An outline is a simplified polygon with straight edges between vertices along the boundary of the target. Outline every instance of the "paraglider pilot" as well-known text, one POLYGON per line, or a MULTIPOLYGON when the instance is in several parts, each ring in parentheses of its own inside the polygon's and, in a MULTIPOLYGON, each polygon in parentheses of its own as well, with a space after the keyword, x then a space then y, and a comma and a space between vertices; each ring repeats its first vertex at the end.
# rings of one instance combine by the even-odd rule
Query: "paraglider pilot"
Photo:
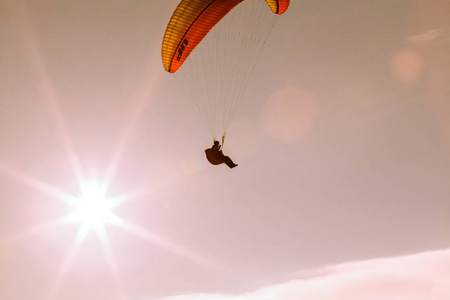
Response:
POLYGON ((230 168, 235 168, 233 167, 239 166, 233 162, 230 158, 230 157, 224 155, 221 149, 221 145, 218 141, 214 141, 214 143, 212 147, 205 150, 205 153, 207 158, 210 163, 214 165, 218 165, 224 163, 230 168))

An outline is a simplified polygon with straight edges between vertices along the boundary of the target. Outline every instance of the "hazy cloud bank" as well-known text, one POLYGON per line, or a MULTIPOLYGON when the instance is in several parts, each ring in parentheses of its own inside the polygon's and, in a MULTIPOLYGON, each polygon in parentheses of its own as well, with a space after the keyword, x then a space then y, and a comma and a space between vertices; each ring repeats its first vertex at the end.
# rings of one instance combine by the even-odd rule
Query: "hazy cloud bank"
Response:
POLYGON ((362 299, 371 300, 431 300, 448 300, 450 293, 450 250, 442 250, 399 257, 374 259, 365 261, 351 262, 323 268, 311 272, 309 278, 298 279, 298 276, 287 282, 265 287, 249 293, 239 295, 201 294, 181 295, 173 297, 164 298, 164 300, 259 300, 295 300, 299 299, 306 300, 330 300, 335 299, 358 300, 362 299))

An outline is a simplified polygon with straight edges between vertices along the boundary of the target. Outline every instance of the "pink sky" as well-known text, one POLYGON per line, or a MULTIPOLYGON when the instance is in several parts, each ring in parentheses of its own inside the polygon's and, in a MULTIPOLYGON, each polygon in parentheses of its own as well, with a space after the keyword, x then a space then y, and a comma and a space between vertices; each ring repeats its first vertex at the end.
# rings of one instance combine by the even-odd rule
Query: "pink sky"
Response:
POLYGON ((192 104, 185 98, 174 77, 164 71, 160 55, 162 36, 178 0, 94 0, 90 1, 26 0, 0 0, 0 298, 16 300, 140 299, 228 299, 393 299, 442 300, 449 294, 450 196, 450 17, 450 1, 405 0, 317 2, 294 0, 286 14, 279 18, 265 46, 228 133, 226 151, 240 167, 209 166, 202 151, 213 141, 192 104), (89 184, 102 186, 113 210, 103 216, 107 223, 104 227, 75 213, 89 184), (92 222, 94 230, 85 230, 92 222))

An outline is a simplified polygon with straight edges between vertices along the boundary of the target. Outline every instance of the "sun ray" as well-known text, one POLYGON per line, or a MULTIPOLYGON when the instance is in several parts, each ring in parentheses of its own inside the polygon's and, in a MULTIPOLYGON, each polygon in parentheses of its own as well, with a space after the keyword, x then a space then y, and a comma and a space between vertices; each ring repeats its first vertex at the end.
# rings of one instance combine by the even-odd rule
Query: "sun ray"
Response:
POLYGON ((68 271, 71 267, 72 266, 75 259, 80 248, 81 242, 77 239, 76 239, 70 248, 69 251, 64 258, 61 264, 61 266, 56 276, 49 289, 47 299, 50 300, 57 299, 57 295, 59 290, 59 288, 65 277, 68 271))
POLYGON ((170 180, 162 181, 153 181, 151 186, 147 187, 139 188, 133 190, 114 197, 108 198, 108 202, 111 206, 110 208, 112 209, 123 204, 138 200, 156 194, 159 190, 166 189, 170 189, 172 186, 177 184, 174 178, 170 178, 170 180))
POLYGON ((152 194, 155 190, 155 188, 151 187, 147 188, 137 189, 136 190, 114 197, 110 198, 109 201, 110 209, 112 209, 125 203, 128 203, 135 200, 143 198, 152 194))
POLYGON ((0 240, 0 248, 12 244, 17 243, 30 238, 36 235, 48 232, 57 228, 65 223, 64 218, 56 220, 52 220, 32 227, 32 228, 19 232, 10 235, 5 237, 0 240))
POLYGON ((24 48, 28 53, 34 66, 36 72, 36 76, 40 83, 39 87, 45 103, 48 107, 56 129, 62 141, 68 156, 74 172, 78 178, 83 178, 83 173, 81 165, 75 153, 73 145, 58 101, 53 82, 47 67, 44 56, 41 51, 38 39, 34 31, 29 12, 26 3, 21 0, 16 1, 16 2, 20 11, 20 23, 22 31, 22 36, 24 43, 24 48))
POLYGON ((152 232, 139 226, 133 224, 129 222, 127 222, 116 216, 114 216, 114 221, 110 224, 113 224, 127 231, 131 234, 137 237, 163 248, 168 251, 172 253, 182 257, 188 260, 196 263, 208 269, 225 273, 233 273, 237 270, 225 264, 209 258, 189 250, 182 246, 163 238, 152 232))
MULTIPOLYGON (((153 68, 151 64, 152 59, 147 59, 145 68, 139 84, 139 87, 135 89, 137 93, 132 100, 136 104, 130 115, 130 119, 128 123, 120 137, 114 153, 107 169, 105 177, 108 182, 112 181, 117 171, 121 158, 130 138, 135 130, 137 124, 140 119, 143 112, 147 109, 150 102, 151 96, 160 79, 163 72, 162 68, 153 68)), ((159 58, 160 52, 159 47, 155 46, 151 56, 155 59, 159 58)))
POLYGON ((70 205, 75 205, 73 204, 77 202, 75 197, 60 190, 50 185, 43 182, 39 181, 20 172, 8 166, 3 163, 0 163, 0 172, 10 177, 11 178, 23 183, 28 186, 36 189, 41 192, 46 194, 52 197, 63 201, 70 205))
POLYGON ((120 299, 125 300, 129 299, 128 298, 125 291, 125 288, 122 282, 119 271, 118 265, 117 265, 115 257, 111 247, 110 246, 106 235, 106 231, 104 231, 100 234, 99 235, 100 239, 105 255, 106 262, 113 278, 115 284, 118 290, 119 295, 120 299))

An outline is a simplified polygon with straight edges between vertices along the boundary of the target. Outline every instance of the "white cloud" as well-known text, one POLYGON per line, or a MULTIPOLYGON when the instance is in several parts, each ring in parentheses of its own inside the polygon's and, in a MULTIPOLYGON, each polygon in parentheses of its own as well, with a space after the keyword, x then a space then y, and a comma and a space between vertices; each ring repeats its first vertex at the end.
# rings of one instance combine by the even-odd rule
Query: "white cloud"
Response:
POLYGON ((391 258, 386 258, 346 263, 317 270, 312 273, 316 277, 300 279, 296 278, 284 283, 265 287, 250 293, 238 295, 204 294, 195 294, 164 298, 164 300, 278 300, 333 300, 337 299, 354 300, 364 299, 369 300, 448 300, 450 296, 450 249, 439 251, 429 252, 406 256, 391 258))
POLYGON ((406 40, 411 43, 420 43, 429 42, 435 40, 440 36, 441 36, 441 29, 432 29, 425 32, 417 35, 411 36, 406 40))

